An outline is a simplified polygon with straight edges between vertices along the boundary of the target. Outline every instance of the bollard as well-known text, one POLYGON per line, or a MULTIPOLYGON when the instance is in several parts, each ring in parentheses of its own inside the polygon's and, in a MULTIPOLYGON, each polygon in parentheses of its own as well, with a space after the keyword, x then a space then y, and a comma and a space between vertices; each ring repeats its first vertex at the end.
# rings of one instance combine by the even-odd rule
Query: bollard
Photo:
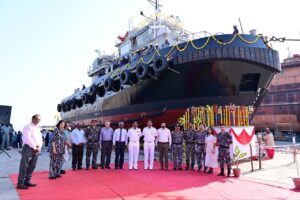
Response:
POLYGON ((260 171, 262 167, 261 164, 261 143, 259 140, 259 167, 260 171))
POLYGON ((296 161, 296 150, 295 146, 296 142, 295 135, 292 137, 292 141, 293 153, 293 158, 295 164, 296 161))
POLYGON ((251 143, 249 144, 250 148, 250 152, 251 164, 251 171, 254 171, 253 166, 253 159, 252 148, 252 144, 251 143))

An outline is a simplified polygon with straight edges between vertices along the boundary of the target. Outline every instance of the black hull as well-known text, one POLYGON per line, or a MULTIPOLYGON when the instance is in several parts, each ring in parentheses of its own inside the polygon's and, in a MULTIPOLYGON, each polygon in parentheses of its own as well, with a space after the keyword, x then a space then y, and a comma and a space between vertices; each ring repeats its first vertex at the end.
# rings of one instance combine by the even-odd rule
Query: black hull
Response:
POLYGON ((96 101, 93 105, 86 105, 82 108, 62 113, 63 119, 76 122, 80 121, 88 123, 88 120, 95 118, 99 119, 100 123, 107 119, 115 122, 119 120, 131 121, 136 120, 140 120, 146 115, 151 116, 151 112, 154 117, 164 115, 157 123, 163 120, 169 123, 174 123, 175 116, 170 116, 167 111, 176 111, 178 118, 187 107, 193 106, 210 105, 226 105, 232 103, 238 105, 252 105, 257 107, 265 94, 265 90, 274 76, 280 69, 277 52, 266 48, 232 47, 224 48, 213 48, 209 50, 194 50, 190 49, 185 52, 175 52, 173 55, 173 64, 170 69, 156 77, 149 77, 145 80, 141 80, 134 85, 127 87, 102 98, 98 97, 96 101))

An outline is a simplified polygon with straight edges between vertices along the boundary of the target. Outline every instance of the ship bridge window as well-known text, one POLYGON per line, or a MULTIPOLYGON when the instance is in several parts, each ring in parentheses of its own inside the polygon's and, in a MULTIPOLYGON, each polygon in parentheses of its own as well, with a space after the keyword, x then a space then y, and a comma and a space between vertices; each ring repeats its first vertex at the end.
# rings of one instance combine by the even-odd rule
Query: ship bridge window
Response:
POLYGON ((93 67, 96 68, 101 64, 101 60, 98 58, 96 58, 93 63, 93 67))
POLYGON ((248 74, 243 74, 240 82, 240 91, 245 92, 254 92, 252 91, 256 92, 258 87, 258 83, 260 78, 260 74, 256 73, 246 73, 248 74))
POLYGON ((119 50, 121 57, 129 53, 131 48, 131 43, 127 41, 126 43, 125 41, 124 45, 123 43, 119 50))

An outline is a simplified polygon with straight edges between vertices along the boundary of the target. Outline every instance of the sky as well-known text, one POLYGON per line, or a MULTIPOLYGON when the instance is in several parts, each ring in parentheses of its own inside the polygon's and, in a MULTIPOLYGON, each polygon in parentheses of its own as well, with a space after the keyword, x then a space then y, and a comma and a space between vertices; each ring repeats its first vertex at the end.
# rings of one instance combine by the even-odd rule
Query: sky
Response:
MULTIPOLYGON (((56 105, 64 98, 72 94, 75 88, 82 87, 82 84, 89 85, 92 81, 87 75, 87 68, 97 56, 94 50, 99 49, 109 55, 117 50, 114 46, 118 35, 124 35, 128 28, 128 20, 133 17, 133 25, 137 24, 143 19, 139 14, 141 10, 147 15, 151 15, 155 9, 145 0, 42 0, 0 0, 0 105, 12 105, 11 123, 18 129, 30 122, 31 116, 36 113, 40 113, 42 118, 41 125, 55 125, 56 105)), ((239 0, 217 0, 211 1, 189 0, 163 0, 161 10, 166 14, 172 14, 180 17, 185 29, 192 32, 207 31, 211 33, 221 32, 226 33, 232 33, 232 25, 239 25, 238 21, 240 17, 245 34, 256 28, 259 33, 269 36, 292 38, 300 38, 300 14, 299 10, 300 4, 299 0, 274 1, 260 0, 243 1, 239 0)), ((281 61, 288 56, 288 47, 291 54, 300 53, 300 42, 287 42, 283 43, 273 43, 273 48, 279 51, 281 61)))

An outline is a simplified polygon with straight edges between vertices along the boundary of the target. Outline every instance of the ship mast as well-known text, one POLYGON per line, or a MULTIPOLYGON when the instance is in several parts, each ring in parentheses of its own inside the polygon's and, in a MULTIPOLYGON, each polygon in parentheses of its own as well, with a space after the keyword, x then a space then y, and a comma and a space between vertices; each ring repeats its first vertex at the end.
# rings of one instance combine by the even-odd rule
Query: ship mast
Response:
POLYGON ((160 9, 158 8, 162 6, 159 4, 159 0, 154 0, 156 1, 150 0, 148 0, 148 1, 151 5, 155 7, 155 9, 156 12, 160 9))

